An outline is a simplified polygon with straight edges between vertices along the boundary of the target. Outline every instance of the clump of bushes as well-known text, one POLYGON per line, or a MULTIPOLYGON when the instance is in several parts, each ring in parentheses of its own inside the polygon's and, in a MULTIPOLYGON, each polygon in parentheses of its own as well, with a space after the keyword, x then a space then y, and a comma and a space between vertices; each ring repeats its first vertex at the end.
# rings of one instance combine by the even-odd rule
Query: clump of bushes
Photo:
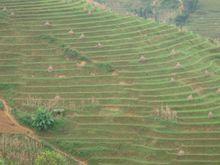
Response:
POLYGON ((73 50, 69 48, 65 48, 67 49, 64 49, 64 54, 67 58, 72 59, 76 59, 80 57, 80 52, 76 51, 78 50, 73 50))
POLYGON ((105 72, 113 72, 114 70, 111 64, 109 63, 97 63, 96 66, 101 70, 105 72))
POLYGON ((47 165, 45 164, 52 165, 65 165, 67 164, 67 160, 60 154, 56 152, 52 151, 45 151, 43 152, 37 156, 37 158, 35 160, 35 165, 47 165))
POLYGON ((86 56, 80 55, 82 54, 78 51, 70 48, 65 48, 64 51, 64 56, 72 60, 78 60, 83 61, 90 62, 90 58, 86 56))
POLYGON ((19 120, 21 123, 22 124, 27 126, 31 126, 33 122, 32 117, 28 115, 29 116, 24 116, 19 119, 19 120))
POLYGON ((45 131, 53 127, 55 122, 55 121, 51 112, 50 113, 47 109, 39 107, 37 110, 36 116, 34 118, 32 124, 32 126, 36 129, 40 131, 45 131))
POLYGON ((3 110, 4 109, 4 105, 2 101, 0 101, 0 110, 3 110))

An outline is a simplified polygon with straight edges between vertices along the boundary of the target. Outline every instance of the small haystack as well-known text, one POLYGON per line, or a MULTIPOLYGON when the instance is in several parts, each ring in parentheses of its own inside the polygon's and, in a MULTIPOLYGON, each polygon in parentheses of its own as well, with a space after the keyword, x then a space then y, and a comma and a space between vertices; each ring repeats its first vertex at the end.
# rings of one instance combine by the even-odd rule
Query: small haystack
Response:
POLYGON ((55 69, 51 66, 49 66, 47 70, 49 71, 47 72, 51 72, 55 69))
POLYGON ((145 63, 147 60, 142 54, 140 58, 139 59, 140 64, 141 63, 145 63))
POLYGON ((53 26, 52 25, 49 21, 45 21, 47 22, 44 22, 44 26, 49 27, 53 26))
POLYGON ((170 81, 173 82, 175 82, 175 78, 173 77, 171 77, 170 81))
POLYGON ((184 156, 185 154, 185 152, 183 150, 179 150, 177 154, 179 156, 184 156))
POLYGON ((208 118, 211 119, 214 117, 213 113, 210 111, 208 114, 208 118))
POLYGON ((85 5, 83 8, 84 13, 85 12, 87 11, 87 7, 85 5))
POLYGON ((158 117, 164 120, 169 120, 169 121, 173 120, 177 120, 177 112, 173 110, 167 105, 164 107, 162 104, 158 110, 158 108, 154 108, 152 112, 152 114, 156 117, 158 117))
POLYGON ((80 37, 78 38, 80 39, 84 39, 85 37, 84 33, 81 33, 80 37))
POLYGON ((174 49, 172 49, 171 54, 173 56, 177 54, 177 51, 174 49))
POLYGON ((66 76, 62 74, 58 75, 56 75, 56 77, 61 78, 65 78, 66 76))
POLYGON ((80 68, 80 67, 84 67, 87 63, 84 61, 82 61, 76 64, 76 66, 80 68))
POLYGON ((168 120, 172 120, 172 112, 170 108, 166 105, 165 111, 166 113, 166 119, 168 120))
POLYGON ((154 108, 153 111, 153 115, 154 115, 158 117, 160 116, 160 110, 158 108, 154 108))
POLYGON ((204 73, 205 73, 205 76, 210 76, 211 75, 209 71, 206 69, 204 73))
POLYGON ((176 111, 172 111, 172 118, 173 120, 177 120, 177 116, 178 118, 177 113, 176 111))
POLYGON ((95 46, 98 48, 102 48, 104 46, 100 43, 99 43, 95 46))
POLYGON ((3 7, 2 11, 7 11, 7 7, 3 7))
POLYGON ((75 33, 71 28, 70 31, 67 33, 70 35, 74 35, 75 33))
POLYGON ((96 73, 92 72, 91 71, 90 76, 96 76, 96 73))
POLYGON ((11 11, 10 16, 15 16, 15 14, 16 13, 12 12, 11 11))
POLYGON ((54 100, 60 100, 62 98, 58 95, 57 94, 54 98, 54 100))
POLYGON ((192 99, 193 101, 193 96, 191 95, 190 94, 187 98, 187 100, 191 101, 192 99))
POLYGON ((112 74, 112 76, 118 76, 118 72, 117 71, 113 71, 112 74))
POLYGON ((88 16, 92 16, 92 11, 89 10, 88 12, 88 16))
POLYGON ((182 67, 183 66, 179 63, 181 62, 177 62, 175 66, 176 69, 178 69, 182 67))
POLYGON ((215 91, 217 92, 215 93, 220 94, 220 88, 215 91))

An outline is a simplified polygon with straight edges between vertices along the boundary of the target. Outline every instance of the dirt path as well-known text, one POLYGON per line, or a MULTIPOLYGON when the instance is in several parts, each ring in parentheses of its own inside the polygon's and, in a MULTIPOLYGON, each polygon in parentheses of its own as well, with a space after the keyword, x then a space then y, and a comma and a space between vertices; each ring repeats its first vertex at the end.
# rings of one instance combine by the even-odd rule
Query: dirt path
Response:
MULTIPOLYGON (((0 98, 0 100, 3 104, 4 106, 4 110, 0 110, 0 133, 16 133, 23 134, 27 136, 40 143, 41 143, 41 141, 35 133, 30 129, 23 126, 19 124, 11 114, 11 108, 4 99, 0 98)), ((80 160, 72 156, 67 153, 64 152, 52 145, 48 143, 47 145, 49 146, 55 151, 66 157, 75 161, 79 164, 77 165, 87 165, 87 162, 80 160)))
POLYGON ((8 105, 6 101, 0 98, 0 100, 3 104, 4 106, 4 110, 0 110, 0 133, 19 133, 27 135, 28 134, 30 136, 34 136, 34 132, 31 130, 27 128, 20 125, 11 114, 11 109, 8 105))

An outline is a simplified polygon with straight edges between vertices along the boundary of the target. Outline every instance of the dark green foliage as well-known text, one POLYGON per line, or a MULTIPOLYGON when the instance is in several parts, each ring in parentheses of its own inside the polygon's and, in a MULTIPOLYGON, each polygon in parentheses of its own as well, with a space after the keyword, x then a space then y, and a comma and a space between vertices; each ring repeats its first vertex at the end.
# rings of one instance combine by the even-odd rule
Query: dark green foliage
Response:
POLYGON ((188 17, 189 19, 190 14, 194 12, 197 8, 198 4, 198 0, 185 0, 184 3, 185 8, 182 14, 177 16, 175 20, 177 26, 183 27, 182 26, 186 24, 188 17))
POLYGON ((35 165, 44 165, 48 164, 49 165, 65 165, 67 164, 67 160, 64 158, 66 157, 64 157, 58 153, 53 151, 45 151, 38 155, 35 161, 35 165))
POLYGON ((64 51, 64 56, 72 60, 77 60, 89 62, 91 61, 89 57, 82 55, 81 54, 79 51, 69 48, 65 48, 64 51))
POLYGON ((4 109, 4 105, 2 101, 0 101, 0 110, 3 110, 4 109))
POLYGON ((8 90, 16 87, 16 85, 14 84, 0 84, 0 90, 8 90))
POLYGON ((51 43, 56 43, 57 41, 58 40, 54 37, 50 35, 44 34, 42 35, 41 36, 40 34, 39 39, 46 40, 48 43, 53 44, 51 43))
POLYGON ((54 124, 55 120, 54 120, 51 112, 50 112, 46 109, 42 108, 38 108, 37 111, 35 118, 33 120, 32 126, 38 130, 40 131, 44 131, 48 130, 54 126, 54 124))
POLYGON ((64 50, 64 54, 67 58, 74 59, 78 59, 80 56, 80 52, 76 51, 78 50, 69 49, 71 48, 67 48, 64 50))
POLYGON ((6 18, 7 17, 7 13, 2 11, 0 11, 0 20, 2 20, 6 18))
POLYGON ((109 63, 97 63, 96 66, 101 70, 105 72, 113 72, 114 70, 111 64, 109 63))
POLYGON ((177 26, 178 26, 182 27, 186 22, 189 16, 189 14, 185 13, 181 14, 183 15, 178 15, 175 20, 177 26))
POLYGON ((22 124, 27 126, 31 126, 33 122, 32 117, 30 116, 24 116, 19 119, 19 120, 21 123, 22 124))
MULTIPOLYGON (((168 12, 172 11, 177 12, 179 11, 180 0, 159 0, 160 4, 159 2, 158 5, 154 6, 151 4, 153 4, 153 0, 136 0, 138 1, 128 0, 125 2, 126 1, 120 0, 122 1, 118 1, 118 5, 119 3, 121 7, 121 10, 125 9, 130 12, 132 12, 136 14, 141 17, 146 18, 155 18, 155 20, 160 20, 161 15, 165 12, 166 14, 166 10, 168 12)), ((176 23, 177 26, 181 26, 182 27, 186 22, 189 17, 190 13, 194 12, 197 9, 198 5, 198 0, 183 0, 184 6, 185 8, 183 13, 175 18, 170 18, 172 19, 168 21, 176 23)), ((114 3, 115 5, 117 1, 109 0, 98 0, 98 2, 105 3, 107 4, 114 9, 114 3)))

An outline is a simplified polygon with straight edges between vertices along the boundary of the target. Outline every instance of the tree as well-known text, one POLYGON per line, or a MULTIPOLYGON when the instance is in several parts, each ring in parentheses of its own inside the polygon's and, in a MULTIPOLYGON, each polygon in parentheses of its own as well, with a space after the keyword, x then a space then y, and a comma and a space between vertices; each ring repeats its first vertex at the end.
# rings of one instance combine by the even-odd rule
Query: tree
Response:
POLYGON ((187 13, 183 13, 183 14, 177 16, 175 20, 177 26, 180 26, 182 28, 186 22, 189 16, 187 13))
POLYGON ((40 108, 37 109, 37 113, 34 119, 33 120, 32 126, 35 128, 40 131, 45 131, 53 127, 54 126, 54 122, 55 122, 53 118, 52 113, 50 112, 46 109, 40 107, 40 108))
POLYGON ((67 163, 66 159, 64 158, 66 157, 64 157, 58 153, 53 151, 44 151, 46 152, 41 152, 43 153, 39 154, 35 160, 35 165, 66 165, 67 163))

